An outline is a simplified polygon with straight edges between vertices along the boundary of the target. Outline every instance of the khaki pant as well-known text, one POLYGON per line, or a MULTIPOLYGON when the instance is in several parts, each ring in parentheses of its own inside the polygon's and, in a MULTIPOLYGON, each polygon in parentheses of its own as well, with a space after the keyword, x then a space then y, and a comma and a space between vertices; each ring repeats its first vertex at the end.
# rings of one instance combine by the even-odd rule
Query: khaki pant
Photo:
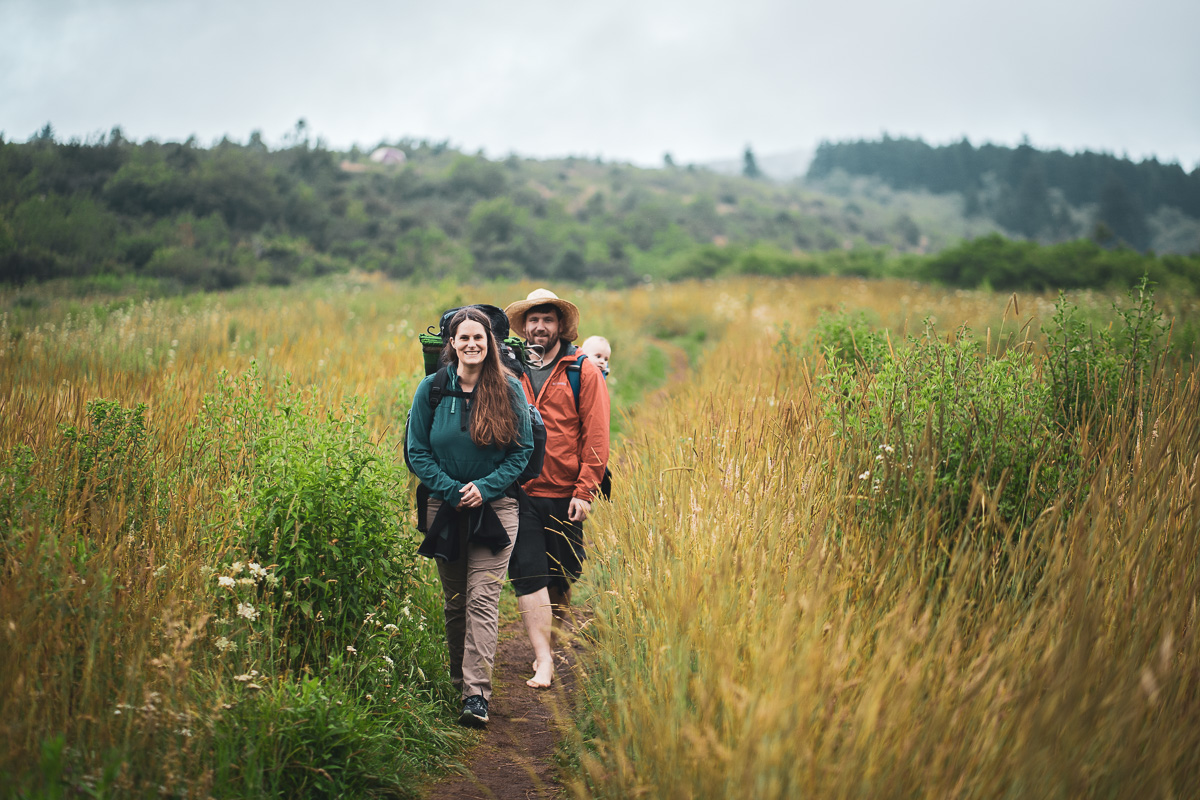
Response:
MULTIPOLYGON (((513 547, 518 525, 518 504, 515 499, 505 497, 492 501, 491 505, 509 535, 510 545, 494 555, 489 547, 460 541, 459 558, 453 562, 436 559, 444 597, 444 611, 452 681, 461 689, 462 698, 479 695, 490 701, 492 690, 491 680, 498 635, 498 603, 513 547)), ((426 518, 433 521, 441 504, 437 499, 429 498, 426 518)))

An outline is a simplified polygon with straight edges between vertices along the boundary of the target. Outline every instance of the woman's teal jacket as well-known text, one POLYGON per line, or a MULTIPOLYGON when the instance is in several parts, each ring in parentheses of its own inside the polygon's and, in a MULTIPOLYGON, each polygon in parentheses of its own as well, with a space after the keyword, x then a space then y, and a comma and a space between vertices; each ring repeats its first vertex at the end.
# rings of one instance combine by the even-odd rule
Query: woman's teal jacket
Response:
MULTIPOLYGON (((504 496, 525 467, 533 450, 531 422, 523 389, 517 379, 506 375, 517 423, 517 439, 507 446, 478 446, 471 440, 469 430, 470 413, 464 399, 450 395, 442 397, 436 409, 430 408, 430 392, 433 376, 427 376, 418 387, 414 396, 408 424, 408 454, 413 470, 434 497, 453 506, 459 506, 463 486, 471 481, 478 488, 485 503, 504 496)), ((449 365, 446 390, 459 392, 458 378, 453 365, 449 365)))

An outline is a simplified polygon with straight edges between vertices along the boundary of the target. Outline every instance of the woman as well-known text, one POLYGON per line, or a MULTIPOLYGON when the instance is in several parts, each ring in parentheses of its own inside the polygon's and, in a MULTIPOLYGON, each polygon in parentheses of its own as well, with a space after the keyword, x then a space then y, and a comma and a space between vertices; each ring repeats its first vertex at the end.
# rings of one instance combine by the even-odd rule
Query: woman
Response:
POLYGON ((429 493, 425 514, 428 533, 418 552, 436 560, 444 594, 444 609, 452 680, 460 688, 464 704, 459 723, 478 728, 486 724, 498 630, 498 601, 518 527, 517 479, 533 451, 531 425, 521 384, 501 367, 498 345, 485 314, 468 306, 453 316, 444 353, 447 373, 446 389, 431 403, 432 375, 423 380, 415 394, 409 420, 408 456, 413 470, 429 493))

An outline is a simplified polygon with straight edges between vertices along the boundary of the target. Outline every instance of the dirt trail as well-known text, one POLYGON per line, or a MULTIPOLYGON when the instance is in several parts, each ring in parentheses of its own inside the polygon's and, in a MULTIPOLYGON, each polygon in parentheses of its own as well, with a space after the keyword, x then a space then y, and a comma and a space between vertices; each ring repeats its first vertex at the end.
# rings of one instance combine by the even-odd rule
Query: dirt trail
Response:
POLYGON ((559 720, 568 721, 570 696, 574 685, 574 650, 569 647, 556 649, 557 669, 554 685, 548 690, 536 690, 525 686, 525 679, 531 676, 532 648, 518 619, 504 624, 501 629, 495 662, 493 697, 489 705, 490 722, 479 743, 468 753, 465 763, 467 776, 447 778, 430 787, 426 797, 430 800, 525 800, 529 798, 558 798, 565 795, 557 778, 553 757, 559 737, 559 720))

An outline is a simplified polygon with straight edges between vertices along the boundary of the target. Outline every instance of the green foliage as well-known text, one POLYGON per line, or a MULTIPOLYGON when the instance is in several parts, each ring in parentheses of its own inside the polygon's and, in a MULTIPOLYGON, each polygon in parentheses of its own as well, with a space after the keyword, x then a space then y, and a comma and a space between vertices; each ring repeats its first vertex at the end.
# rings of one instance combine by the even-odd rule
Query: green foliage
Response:
POLYGON ((1009 240, 996 233, 961 244, 920 264, 916 276, 954 286, 973 288, 987 286, 998 290, 1101 287, 1115 286, 1135 287, 1146 274, 1155 282, 1174 285, 1191 293, 1200 292, 1200 256, 1160 258, 1125 249, 1108 250, 1087 239, 1047 246, 1009 240))
POLYGON ((394 461, 368 440, 362 414, 350 407, 320 415, 287 384, 279 387, 275 404, 264 403, 262 383, 254 367, 238 380, 223 376, 217 393, 206 398, 193 438, 196 446, 228 483, 224 491, 239 513, 238 545, 245 557, 271 564, 276 581, 269 591, 280 610, 278 621, 292 635, 290 657, 320 658, 337 651, 365 621, 400 602, 413 584, 415 567, 414 539, 403 534, 400 521, 405 518, 404 476, 394 461))
MULTIPOLYGON (((885 332, 873 330, 866 312, 861 311, 853 317, 843 309, 836 314, 821 312, 812 332, 813 345, 830 361, 846 366, 855 371, 862 370, 875 371, 889 354, 888 342, 885 332)), ((798 348, 791 340, 789 330, 786 326, 775 348, 789 354, 798 348)))
POLYGON ((827 414, 849 455, 868 454, 872 461, 850 463, 864 508, 886 520, 920 509, 935 516, 944 535, 988 521, 1000 523, 999 531, 1020 527, 1041 513, 1059 494, 1063 473, 1072 467, 1068 438, 1059 436, 1053 424, 1053 401, 1048 387, 1038 379, 1036 362, 1027 348, 1012 348, 999 358, 982 353, 966 328, 943 340, 932 327, 889 352, 878 339, 848 326, 840 335, 831 335, 826 327, 829 403, 827 414), (847 339, 856 348, 851 356, 845 352, 847 339), (865 338, 867 355, 857 342, 865 338), (868 357, 878 364, 867 370, 868 357))
POLYGON ((1117 414, 1122 399, 1143 398, 1147 380, 1165 351, 1167 326, 1162 313, 1155 308, 1149 280, 1144 277, 1139 286, 1130 292, 1131 305, 1124 309, 1113 306, 1119 325, 1098 327, 1085 321, 1079 310, 1060 296, 1051 324, 1047 330, 1048 363, 1053 394, 1057 399, 1060 424, 1067 427, 1117 414))
POLYGON ((503 166, 483 158, 475 158, 464 156, 458 156, 448 172, 447 190, 453 193, 462 193, 471 192, 483 198, 491 198, 499 196, 506 191, 508 179, 503 166))
MULTIPOLYGON (((929 554, 939 558, 953 553, 962 537, 985 537, 998 547, 1053 506, 1066 515, 1087 483, 1080 455, 1088 424, 1142 424, 1148 382, 1165 349, 1165 326, 1145 280, 1126 309, 1115 308, 1115 325, 1098 329, 1082 320, 1080 311, 1061 298, 1047 332, 1045 360, 1039 358, 1033 341, 1014 342, 997 354, 983 352, 966 328, 942 338, 928 322, 924 333, 893 347, 881 332, 871 330, 865 315, 823 315, 813 333, 813 342, 825 355, 826 414, 846 460, 838 466, 852 476, 862 510, 888 524, 915 513, 932 529, 929 554)), ((775 348, 786 355, 802 354, 802 344, 786 329, 775 348)))
MULTIPOLYGON (((15 531, 49 518, 51 509, 50 493, 41 485, 36 476, 38 456, 29 445, 19 445, 0 462, 0 541, 6 545, 15 531)), ((0 566, 7 554, 7 545, 0 552, 0 566)))
POLYGON ((445 726, 413 728, 414 711, 405 704, 377 704, 345 688, 340 675, 346 668, 339 657, 324 680, 307 676, 270 683, 259 691, 243 690, 242 697, 218 718, 213 733, 216 795, 227 797, 416 797, 415 784, 426 768, 426 760, 449 748, 456 735, 445 726))
POLYGON ((61 466, 58 507, 60 512, 81 502, 85 512, 82 522, 86 529, 90 515, 116 509, 126 517, 125 528, 132 530, 151 522, 149 511, 155 488, 146 428, 146 405, 142 403, 131 409, 123 408, 118 402, 110 400, 92 400, 86 406, 87 426, 64 426, 61 430, 64 453, 58 462, 61 466))
POLYGON ((387 260, 384 270, 391 278, 404 278, 435 275, 456 277, 463 280, 469 277, 474 260, 469 250, 445 234, 441 229, 434 227, 416 227, 402 234, 395 242, 394 255, 387 260))

